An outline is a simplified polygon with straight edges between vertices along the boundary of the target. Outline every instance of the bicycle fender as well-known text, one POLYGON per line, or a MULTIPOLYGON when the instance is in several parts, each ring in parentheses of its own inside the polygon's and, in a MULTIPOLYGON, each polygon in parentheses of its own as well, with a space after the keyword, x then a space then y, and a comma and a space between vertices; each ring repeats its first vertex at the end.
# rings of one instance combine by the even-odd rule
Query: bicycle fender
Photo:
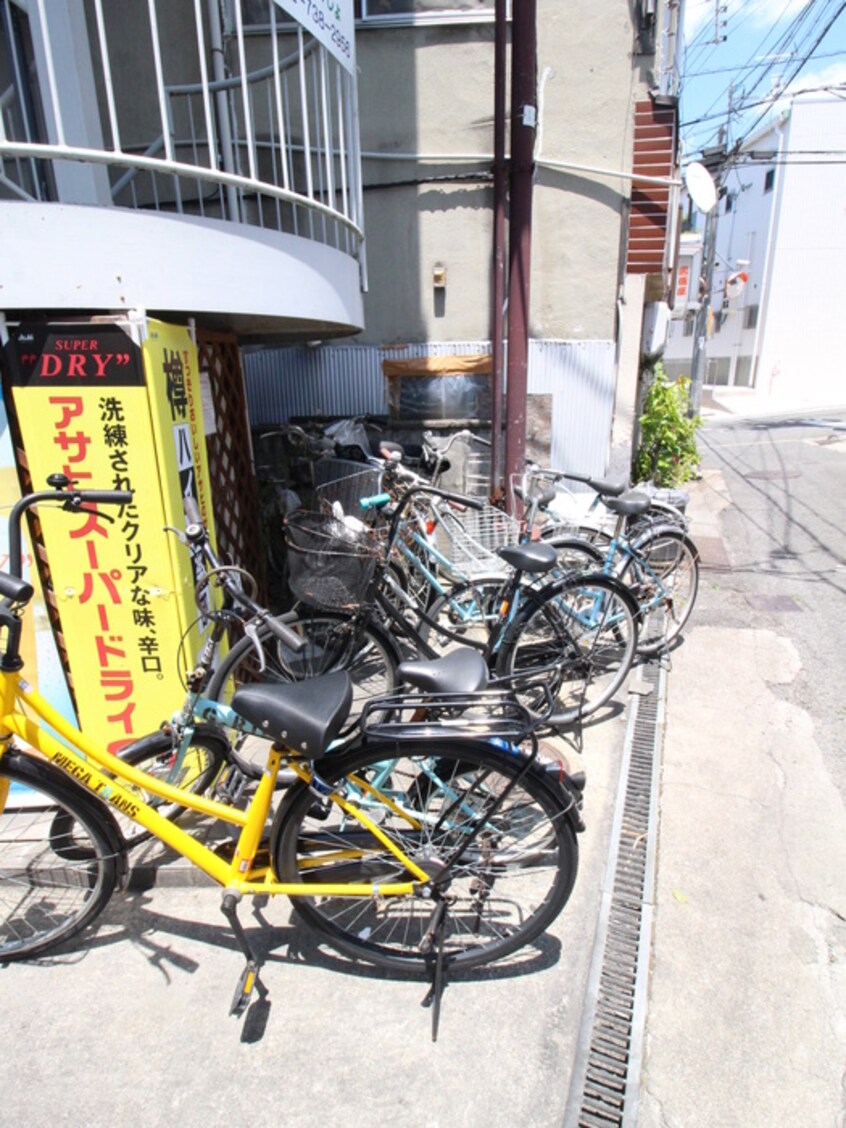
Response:
POLYGON ((437 736, 448 740, 450 745, 490 752, 492 747, 506 756, 525 763, 529 773, 543 784, 547 791, 564 804, 563 812, 570 821, 575 832, 580 832, 585 829, 580 810, 583 790, 578 781, 571 778, 560 763, 536 759, 529 763, 529 755, 522 747, 511 744, 498 738, 482 738, 476 735, 463 736, 460 732, 446 732, 435 724, 429 733, 420 732, 416 734, 395 739, 387 737, 363 734, 362 743, 377 753, 384 748, 384 760, 402 756, 402 746, 413 742, 426 744, 432 751, 432 756, 437 757, 437 736))
POLYGON ((631 541, 631 548, 636 551, 657 537, 670 534, 674 539, 681 540, 698 560, 699 554, 695 544, 690 537, 680 526, 667 523, 663 523, 646 529, 631 541))
POLYGON ((35 760, 14 748, 10 748, 3 756, 3 762, 13 764, 21 771, 35 776, 39 773, 52 778, 61 786, 65 786, 75 792, 80 804, 86 806, 92 818, 99 821, 101 829, 116 860, 117 868, 117 889, 125 890, 129 874, 126 846, 122 833, 111 811, 105 803, 93 797, 90 791, 48 761, 35 760))
MULTIPOLYGON (((609 583, 627 606, 633 615, 637 616, 639 612, 639 604, 626 584, 614 575, 607 575, 597 570, 595 573, 583 573, 578 575, 578 583, 589 583, 593 574, 602 579, 603 583, 609 583)), ((572 578, 562 577, 536 590, 524 593, 525 599, 524 607, 519 610, 516 621, 523 616, 524 608, 529 606, 529 598, 534 599, 539 603, 558 595, 574 582, 572 578)))

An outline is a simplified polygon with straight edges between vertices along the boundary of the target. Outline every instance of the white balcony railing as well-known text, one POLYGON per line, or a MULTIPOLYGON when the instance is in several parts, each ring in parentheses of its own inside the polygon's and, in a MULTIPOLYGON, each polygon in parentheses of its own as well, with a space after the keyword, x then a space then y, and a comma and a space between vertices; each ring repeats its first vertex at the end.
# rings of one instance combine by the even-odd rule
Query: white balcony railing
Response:
POLYGON ((356 79, 271 0, 139 0, 119 6, 96 0, 70 5, 49 0, 0 0, 2 47, 0 62, 0 198, 94 204, 205 217, 281 231, 324 242, 359 258, 363 241, 356 79))

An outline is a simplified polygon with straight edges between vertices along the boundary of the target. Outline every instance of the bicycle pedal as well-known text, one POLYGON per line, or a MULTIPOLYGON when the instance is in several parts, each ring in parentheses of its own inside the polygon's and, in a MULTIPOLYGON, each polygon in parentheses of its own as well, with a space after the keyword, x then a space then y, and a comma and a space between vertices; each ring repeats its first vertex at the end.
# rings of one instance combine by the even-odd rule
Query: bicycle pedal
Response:
POLYGON ((238 805, 242 799, 250 781, 237 767, 231 767, 226 772, 215 788, 215 797, 234 806, 238 805))
POLYGON ((239 1017, 243 1014, 249 1003, 256 985, 258 974, 258 965, 252 961, 248 961, 241 974, 230 1007, 229 1014, 239 1017))

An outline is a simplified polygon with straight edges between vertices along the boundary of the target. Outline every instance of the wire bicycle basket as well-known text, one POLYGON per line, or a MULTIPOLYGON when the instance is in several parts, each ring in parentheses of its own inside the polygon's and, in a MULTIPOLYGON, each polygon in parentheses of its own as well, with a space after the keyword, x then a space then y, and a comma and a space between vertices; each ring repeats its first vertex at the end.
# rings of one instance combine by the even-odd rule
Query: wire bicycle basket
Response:
POLYGON ((366 599, 381 552, 380 541, 370 530, 331 516, 297 511, 289 517, 286 524, 286 542, 288 546, 289 587, 295 599, 321 610, 347 610, 357 608, 366 599))
MULTIPOLYGON (((368 517, 360 506, 360 499, 381 493, 382 487, 382 470, 359 462, 334 458, 325 458, 314 463, 315 493, 315 510, 330 511, 335 503, 339 503, 345 514, 355 516, 364 521, 368 517)), ((377 511, 373 510, 371 516, 375 518, 377 511)))
POLYGON ((461 512, 449 507, 439 507, 436 534, 438 549, 454 571, 471 579, 475 576, 503 573, 508 569, 497 553, 498 548, 518 543, 520 527, 518 520, 492 505, 486 503, 481 510, 469 509, 461 512))

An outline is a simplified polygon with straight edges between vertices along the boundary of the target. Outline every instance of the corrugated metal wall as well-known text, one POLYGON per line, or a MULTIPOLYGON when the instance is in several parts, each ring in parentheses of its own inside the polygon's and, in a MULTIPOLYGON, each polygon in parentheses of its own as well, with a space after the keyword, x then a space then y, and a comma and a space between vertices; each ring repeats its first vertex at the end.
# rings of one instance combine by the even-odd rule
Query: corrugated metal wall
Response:
MULTIPOLYGON (((375 346, 276 347, 244 350, 243 360, 250 422, 253 427, 281 423, 293 416, 387 414, 386 388, 381 363, 384 358, 413 358, 437 355, 469 355, 490 353, 490 341, 421 344, 392 349, 375 346)), ((607 464, 614 398, 615 370, 615 349, 613 341, 571 341, 539 340, 530 341, 528 381, 529 394, 553 394, 551 463, 554 467, 594 474, 604 474, 607 464)))

